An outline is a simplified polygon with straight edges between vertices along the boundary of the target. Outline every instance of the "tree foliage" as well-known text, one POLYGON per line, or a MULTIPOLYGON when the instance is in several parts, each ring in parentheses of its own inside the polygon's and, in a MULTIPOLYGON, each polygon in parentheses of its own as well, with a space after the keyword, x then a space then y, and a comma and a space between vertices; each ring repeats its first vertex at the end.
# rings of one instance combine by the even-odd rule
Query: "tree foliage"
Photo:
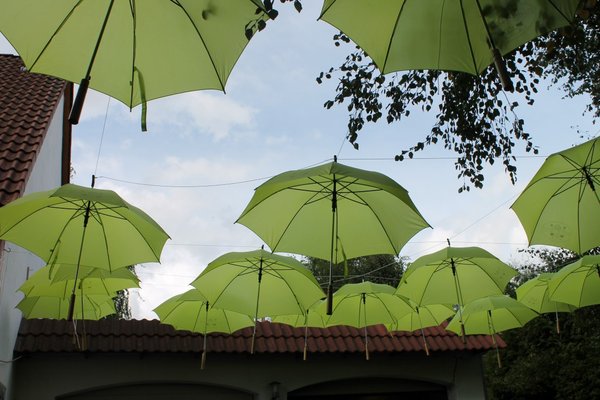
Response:
MULTIPOLYGON (((387 254, 382 254, 355 258, 348 260, 346 264, 342 263, 335 266, 333 270, 334 290, 338 290, 341 285, 348 283, 359 283, 363 281, 369 281, 377 283, 387 284, 395 287, 397 286, 404 270, 405 263, 403 259, 387 254)), ((329 277, 329 261, 308 257, 303 262, 315 276, 320 285, 323 287, 327 286, 329 277)))
MULTIPOLYGON (((485 374, 489 400, 520 399, 581 399, 600 398, 600 369, 591 367, 598 364, 597 357, 600 352, 600 305, 581 308, 571 313, 559 313, 560 334, 557 333, 555 316, 551 314, 542 314, 521 328, 505 332, 501 335, 508 346, 500 351, 503 367, 498 368, 494 354, 487 354, 485 358, 485 374)), ((532 263, 520 267, 523 280, 531 279, 541 272, 554 272, 579 257, 566 250, 542 248, 531 248, 524 251, 532 257, 532 263)))
MULTIPOLYGON (((595 0, 586 0, 574 24, 528 43, 505 57, 505 63, 520 101, 509 101, 503 90, 493 65, 489 67, 478 77, 463 73, 428 70, 397 73, 382 75, 367 55, 358 47, 348 55, 342 66, 332 68, 316 77, 319 84, 325 79, 336 79, 338 83, 335 96, 323 104, 328 109, 336 105, 346 105, 348 112, 348 139, 358 150, 361 130, 368 124, 385 119, 389 124, 401 121, 416 111, 435 113, 435 122, 429 133, 407 149, 400 149, 395 158, 398 162, 411 157, 431 145, 440 144, 457 155, 455 166, 462 184, 460 191, 483 187, 485 167, 500 159, 512 182, 517 180, 517 167, 513 151, 517 143, 524 145, 525 151, 537 154, 538 150, 532 136, 525 128, 525 121, 518 116, 518 111, 523 102, 527 105, 532 105, 541 86, 548 82, 563 89, 566 96, 589 95, 591 100, 584 112, 591 112, 595 118, 600 117, 600 4, 595 0)), ((340 33, 333 36, 336 47, 351 41, 346 35, 340 33)))

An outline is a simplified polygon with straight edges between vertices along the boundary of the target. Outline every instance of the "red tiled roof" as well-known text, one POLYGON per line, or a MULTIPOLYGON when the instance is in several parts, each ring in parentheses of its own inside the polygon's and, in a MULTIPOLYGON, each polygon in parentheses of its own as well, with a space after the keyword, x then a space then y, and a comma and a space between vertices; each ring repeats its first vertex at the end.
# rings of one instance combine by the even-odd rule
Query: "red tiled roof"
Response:
MULTIPOLYGON (((85 321, 87 351, 92 352, 186 353, 202 351, 203 342, 202 335, 186 331, 179 331, 156 320, 103 320, 101 321, 85 321)), ((16 353, 59 352, 78 352, 73 342, 73 324, 64 320, 34 319, 30 320, 23 319, 15 347, 16 353)), ((345 326, 335 326, 328 328, 309 328, 308 341, 308 352, 313 353, 364 353, 364 330, 345 326)), ((304 346, 304 328, 294 328, 280 323, 260 322, 257 328, 254 353, 302 353, 304 346)), ((424 352, 421 333, 395 332, 392 336, 382 324, 367 328, 370 353, 424 352)), ((459 351, 485 351, 495 348, 491 336, 479 335, 467 336, 465 345, 460 337, 442 327, 424 329, 430 352, 459 351)), ((253 328, 246 328, 232 334, 209 334, 207 338, 207 347, 210 353, 249 353, 253 328)), ((506 346, 500 337, 496 335, 496 340, 501 348, 506 346)), ((78 332, 81 333, 82 323, 78 321, 78 332)))
POLYGON ((22 61, 18 56, 2 54, 0 58, 0 206, 12 201, 21 195, 24 189, 53 115, 61 97, 67 88, 67 83, 61 80, 44 75, 29 73, 24 70, 22 61))

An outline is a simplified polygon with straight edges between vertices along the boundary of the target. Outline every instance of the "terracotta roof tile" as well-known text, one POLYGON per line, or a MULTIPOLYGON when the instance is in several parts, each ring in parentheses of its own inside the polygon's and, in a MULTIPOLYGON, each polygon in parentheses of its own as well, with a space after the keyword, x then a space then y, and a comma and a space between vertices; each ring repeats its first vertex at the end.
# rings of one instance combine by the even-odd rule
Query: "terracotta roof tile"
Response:
POLYGON ((17 198, 22 194, 50 122, 66 86, 64 81, 44 75, 29 73, 24 70, 22 61, 17 55, 0 55, 0 206, 5 204, 17 198))
MULTIPOLYGON (((92 352, 154 352, 158 353, 175 352, 201 352, 203 345, 203 335, 186 331, 179 331, 156 320, 104 320, 79 322, 77 329, 80 339, 84 328, 86 333, 87 351, 92 352)), ((28 320, 23 319, 15 347, 16 353, 55 352, 73 352, 78 351, 73 342, 73 324, 63 320, 36 319, 28 320)), ((328 328, 310 328, 308 336, 308 350, 313 353, 364 353, 364 329, 358 329, 346 326, 335 326, 328 328)), ((255 345, 255 353, 303 353, 305 328, 293 328, 289 326, 265 321, 258 324, 255 345)), ((420 332, 388 332, 383 325, 367 327, 370 353, 424 352, 423 339, 420 332)), ((430 352, 457 351, 484 351, 493 349, 493 341, 490 336, 480 335, 467 336, 465 345, 460 337, 440 326, 424 329, 430 352)), ((245 328, 230 335, 216 333, 207 335, 207 346, 210 352, 219 353, 250 353, 253 328, 245 328)), ((499 347, 506 347, 500 337, 496 336, 499 347)))

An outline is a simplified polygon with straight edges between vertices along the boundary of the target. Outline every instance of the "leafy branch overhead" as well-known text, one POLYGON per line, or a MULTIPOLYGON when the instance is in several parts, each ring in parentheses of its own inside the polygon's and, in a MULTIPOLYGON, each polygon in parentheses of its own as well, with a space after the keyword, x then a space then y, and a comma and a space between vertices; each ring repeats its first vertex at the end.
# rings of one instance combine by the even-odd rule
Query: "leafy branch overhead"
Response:
MULTIPOLYGON (((532 134, 525 129, 525 122, 518 114, 519 106, 534 104, 536 94, 542 85, 557 85, 570 97, 584 94, 589 96, 591 101, 583 112, 590 112, 596 118, 600 116, 600 4, 595 0, 586 1, 573 24, 530 42, 505 57, 505 65, 520 101, 508 100, 493 65, 484 70, 479 76, 458 72, 444 72, 431 70, 411 71, 382 75, 368 56, 358 46, 349 54, 342 65, 321 73, 316 79, 320 84, 326 79, 338 80, 335 96, 323 104, 327 109, 344 104, 348 110, 348 139, 358 150, 359 144, 358 137, 365 125, 385 119, 388 124, 401 121, 417 110, 428 113, 435 113, 435 124, 426 135, 409 148, 399 150, 395 159, 401 161, 433 144, 440 144, 457 155, 455 167, 462 182, 459 192, 475 187, 482 188, 484 181, 484 168, 500 159, 512 183, 517 179, 516 159, 513 152, 517 143, 522 144, 527 152, 538 153, 532 134)), ((335 46, 350 44, 350 40, 343 32, 334 36, 335 46)))

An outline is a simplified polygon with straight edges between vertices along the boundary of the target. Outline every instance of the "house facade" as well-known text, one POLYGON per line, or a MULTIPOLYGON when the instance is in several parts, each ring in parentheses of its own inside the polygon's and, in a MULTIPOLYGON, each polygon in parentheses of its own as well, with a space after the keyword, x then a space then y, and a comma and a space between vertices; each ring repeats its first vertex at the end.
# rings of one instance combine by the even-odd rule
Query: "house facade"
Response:
MULTIPOLYGON (((51 77, 26 72, 20 58, 13 55, 0 55, 0 206, 31 192, 47 190, 69 182, 71 139, 71 127, 67 121, 72 98, 72 85, 51 77)), ((21 319, 21 312, 14 308, 22 296, 17 290, 28 276, 43 265, 43 261, 26 250, 7 242, 0 242, 0 399, 11 398, 11 390, 13 375, 13 350, 21 319)))
MULTIPOLYGON (((343 326, 304 329, 262 321, 257 327, 254 354, 250 354, 253 328, 247 328, 231 334, 208 334, 206 344, 206 363, 202 365, 203 338, 200 334, 176 330, 158 321, 112 320, 78 322, 77 339, 86 343, 85 349, 80 351, 74 343, 73 324, 62 321, 37 319, 23 321, 15 349, 15 395, 20 400, 164 399, 177 400, 200 399, 253 400, 293 399, 297 400, 338 399, 363 400, 421 399, 429 400, 485 399, 481 355, 494 347, 492 337, 480 335, 468 336, 466 341, 441 327, 426 328, 423 336, 419 333, 397 332, 392 335, 382 325, 367 327, 368 357, 365 348, 365 330, 343 326), (423 340, 427 340, 429 355, 425 352, 423 340), (305 343, 307 347, 306 359, 303 355, 305 343)), ((497 341, 501 347, 506 346, 498 336, 497 341)))

